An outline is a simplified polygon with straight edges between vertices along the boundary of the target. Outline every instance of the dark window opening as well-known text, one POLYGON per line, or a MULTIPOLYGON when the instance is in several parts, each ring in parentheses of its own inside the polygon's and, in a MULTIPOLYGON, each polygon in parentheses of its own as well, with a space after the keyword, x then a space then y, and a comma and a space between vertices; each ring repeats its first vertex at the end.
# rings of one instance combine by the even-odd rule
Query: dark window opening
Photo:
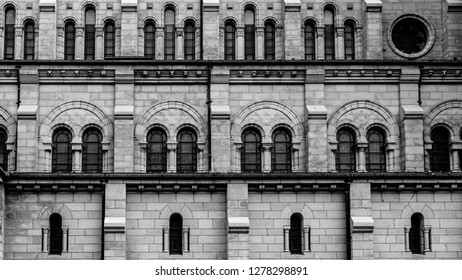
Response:
POLYGON ((6 144, 8 137, 6 132, 4 129, 0 129, 0 167, 5 171, 9 170, 8 169, 8 157, 7 144, 6 144))
POLYGON ((30 21, 29 21, 25 23, 24 32, 24 60, 34 60, 35 56, 35 26, 34 22, 30 21))
POLYGON ((65 33, 64 38, 65 36, 64 45, 64 59, 67 60, 74 60, 75 58, 75 32, 76 34, 75 26, 73 22, 67 22, 65 25, 65 33))
POLYGON ((382 132, 377 129, 370 129, 367 134, 368 146, 365 152, 366 154, 366 167, 367 171, 372 172, 386 172, 386 160, 385 153, 386 155, 385 146, 385 138, 382 132))
POLYGON ((424 252, 424 237, 423 233, 424 219, 423 215, 420 213, 414 213, 411 217, 411 227, 409 233, 409 248, 412 253, 417 254, 423 254, 424 252))
POLYGON ((195 60, 195 26, 193 22, 189 21, 185 24, 184 33, 184 52, 185 60, 195 60))
POLYGON ((60 255, 62 253, 63 243, 62 218, 60 214, 54 213, 52 214, 51 214, 49 219, 50 225, 50 248, 49 253, 52 254, 60 255))
POLYGON ((336 170, 340 172, 351 172, 356 170, 355 144, 356 144, 355 140, 355 136, 354 132, 349 129, 345 128, 338 131, 337 135, 338 147, 336 153, 336 170))
POLYGON ((245 130, 242 134, 242 139, 243 145, 241 149, 241 168, 242 172, 261 172, 261 147, 262 149, 261 141, 261 137, 259 133, 256 129, 249 128, 245 130))
POLYGON ((164 56, 165 60, 174 60, 175 58, 175 42, 176 38, 175 17, 175 12, 173 8, 171 7, 167 7, 164 14, 165 25, 164 26, 164 56))
POLYGON ((302 254, 302 233, 303 217, 300 213, 296 213, 291 216, 290 222, 289 239, 289 251, 293 254, 302 254))
POLYGON ((325 59, 328 60, 334 60, 335 58, 335 36, 334 15, 334 9, 331 7, 327 7, 324 12, 324 16, 325 32, 324 37, 325 35, 325 59))
POLYGON ((424 23, 417 19, 413 18, 405 18, 396 23, 392 31, 392 41, 396 48, 403 52, 407 54, 412 54, 421 52, 425 47, 427 43, 428 38, 428 32, 427 28, 424 23))
POLYGON ((152 21, 148 21, 150 22, 147 22, 144 28, 144 56, 146 57, 155 58, 155 36, 156 29, 154 24, 152 21))
POLYGON ((272 136, 273 146, 273 151, 271 154, 272 172, 291 172, 292 150, 292 142, 290 134, 284 129, 279 129, 274 132, 272 136))
POLYGON ((304 32, 305 38, 305 59, 308 60, 315 60, 315 25, 311 22, 306 22, 304 32))
POLYGON ((169 254, 177 254, 182 255, 183 239, 183 220, 181 215, 177 213, 175 213, 170 216, 169 233, 169 254))
POLYGON ((344 36, 345 42, 344 40, 345 55, 345 59, 348 60, 355 60, 355 30, 354 23, 350 21, 348 21, 345 25, 344 36))
POLYGON ((275 27, 274 23, 270 21, 266 23, 264 32, 265 36, 264 40, 265 42, 265 59, 268 60, 274 60, 275 58, 275 47, 276 43, 275 32, 275 27))
POLYGON ((53 134, 52 147, 52 172, 72 172, 72 156, 71 141, 72 137, 70 132, 66 129, 59 129, 53 134))
POLYGON ((95 15, 95 11, 93 7, 88 7, 85 12, 85 47, 84 51, 86 61, 87 60, 94 60, 95 58, 95 34, 96 30, 95 26, 96 20, 95 15))
POLYGON ((149 132, 147 138, 146 165, 146 169, 148 173, 161 172, 167 172, 167 135, 163 130, 159 129, 154 129, 149 132))
POLYGON ((236 30, 234 24, 233 24, 229 22, 225 25, 225 60, 235 60, 235 42, 236 30))
POLYGON ((88 129, 83 136, 82 167, 83 167, 82 171, 90 173, 101 173, 102 171, 103 160, 102 143, 102 134, 96 129, 88 129))
POLYGON ((109 22, 105 24, 104 33, 104 54, 105 58, 110 58, 115 56, 115 26, 113 22, 109 22))
POLYGON ((245 55, 245 59, 248 60, 254 60, 255 58, 255 14, 253 9, 251 8, 246 8, 245 12, 244 13, 244 27, 245 55))
POLYGON ((446 172, 450 171, 449 143, 449 134, 446 128, 442 127, 438 127, 433 129, 431 133, 432 147, 430 159, 430 167, 432 172, 446 172))
POLYGON ((14 58, 15 40, 15 10, 12 6, 8 6, 5 10, 5 19, 4 40, 4 59, 7 60, 13 60, 14 58))
POLYGON ((197 138, 196 133, 192 130, 187 128, 182 130, 178 133, 177 141, 178 143, 177 150, 177 173, 191 173, 197 171, 197 138))

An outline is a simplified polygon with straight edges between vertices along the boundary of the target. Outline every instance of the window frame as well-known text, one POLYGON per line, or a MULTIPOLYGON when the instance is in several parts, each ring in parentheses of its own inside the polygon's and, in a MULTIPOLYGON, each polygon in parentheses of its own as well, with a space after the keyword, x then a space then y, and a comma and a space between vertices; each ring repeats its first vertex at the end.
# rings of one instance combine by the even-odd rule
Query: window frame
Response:
POLYGON ((368 144, 365 150, 366 160, 366 170, 369 172, 386 172, 386 152, 385 147, 386 143, 386 139, 385 135, 381 129, 377 128, 370 128, 367 133, 367 138, 368 144), (379 141, 372 141, 371 138, 374 134, 379 135, 379 141), (371 162, 371 157, 379 157, 379 162, 371 162), (378 152, 374 150, 377 150, 372 146, 376 144, 381 146, 378 152), (375 165, 378 165, 378 168, 371 168, 375 165))
POLYGON ((262 138, 260 132, 255 128, 251 127, 244 130, 241 135, 242 146, 241 151, 241 172, 246 173, 258 173, 262 172, 262 138), (251 141, 245 140, 247 136, 251 135, 255 135, 255 141, 251 141), (248 148, 250 148, 250 145, 255 145, 255 151, 251 151, 247 152, 248 148), (253 162, 247 162, 250 157, 253 162))
POLYGON ((271 155, 271 172, 285 172, 287 173, 292 172, 292 138, 291 134, 287 129, 283 128, 279 128, 274 131, 272 135, 273 147, 271 155), (286 141, 281 142, 277 141, 278 135, 283 135, 286 137, 286 141), (278 163, 278 154, 285 158, 284 163, 278 163), (285 152, 279 152, 278 145, 285 146, 285 152), (278 166, 283 166, 283 168, 279 168, 278 166))
POLYGON ((316 26, 314 22, 308 19, 305 23, 304 28, 304 38, 305 56, 305 60, 314 60, 316 59, 315 54, 316 56, 316 26), (312 28, 311 32, 309 32, 308 27, 312 28), (312 49, 312 51, 309 50, 312 49), (308 45, 313 45, 311 46, 308 45))
POLYGON ((158 173, 167 172, 167 158, 168 154, 167 143, 167 135, 163 129, 157 128, 152 128, 148 133, 146 138, 147 142, 146 149, 146 173, 158 173), (161 152, 159 153, 151 152, 151 151, 155 145, 160 145, 161 152), (161 138, 161 141, 153 141, 152 139, 156 134, 160 134, 161 138), (150 161, 151 158, 155 158, 156 155, 161 158, 160 164, 155 160, 150 161), (153 166, 160 166, 160 168, 153 168, 153 166))
POLYGON ((4 10, 5 15, 4 38, 4 60, 14 60, 15 58, 15 35, 16 11, 15 7, 11 5, 7 5, 4 10), (13 15, 9 19, 9 14, 12 10, 13 15))
POLYGON ((64 60, 75 60, 75 42, 76 30, 75 23, 72 21, 67 21, 64 26, 64 60), (68 27, 72 27, 72 30, 69 30, 68 27))
POLYGON ((338 142, 338 146, 335 154, 336 164, 336 171, 341 172, 356 172, 356 149, 355 151, 356 143, 356 135, 352 129, 344 127, 337 131, 336 138, 338 142), (350 141, 340 141, 341 134, 349 134, 350 138, 350 141), (349 160, 345 162, 341 161, 342 155, 349 155, 349 160), (348 146, 350 150, 349 152, 342 152, 342 145, 348 146), (349 166, 350 168, 345 169, 340 166, 349 166))
POLYGON ((236 27, 234 23, 230 21, 225 22, 224 31, 224 56, 225 60, 235 60, 236 58, 236 27))
POLYGON ((50 232, 49 236, 50 240, 50 245, 49 254, 52 255, 61 255, 63 251, 63 236, 62 221, 62 217, 60 214, 56 213, 52 213, 49 218, 50 232))
POLYGON ((116 27, 114 22, 110 20, 105 23, 104 28, 104 58, 111 58, 115 57, 115 53, 116 45, 115 47, 116 41, 116 37, 115 39, 116 33, 116 27), (112 27, 112 31, 108 29, 112 27))
POLYGON ((178 132, 177 139, 177 150, 176 148, 177 156, 177 164, 176 162, 177 169, 177 173, 192 173, 197 172, 197 159, 198 149, 197 140, 198 138, 196 132, 191 128, 183 128, 178 132), (189 134, 192 140, 190 142, 186 142, 182 137, 189 134), (191 152, 184 151, 190 148, 191 152), (188 157, 191 161, 187 161, 188 157), (189 147, 187 145, 191 146, 189 147))
POLYGON ((98 129, 94 128, 90 128, 84 131, 82 138, 82 172, 87 173, 102 173, 103 167, 103 157, 102 142, 103 138, 102 134, 98 129), (89 149, 88 145, 97 145, 97 153, 89 153, 89 149), (89 142, 88 139, 92 134, 96 134, 98 138, 98 142, 89 142), (89 157, 92 155, 96 155, 97 161, 89 161, 89 157), (88 168, 91 166, 96 166, 96 168, 88 168))
POLYGON ((155 59, 155 51, 156 31, 156 27, 155 23, 151 20, 150 20, 146 22, 143 31, 144 29, 144 55, 145 57, 149 57, 153 59, 155 59), (152 31, 150 31, 146 30, 150 27, 152 27, 152 31))
POLYGON ((72 135, 70 131, 66 128, 59 128, 54 131, 52 139, 52 173, 67 173, 72 172, 72 149, 71 145, 72 139, 72 135), (58 144, 65 144, 67 143, 67 152, 58 153, 58 144), (68 142, 58 142, 57 139, 60 134, 65 134, 68 138, 68 142), (62 163, 57 161, 60 159, 59 155, 62 155, 63 159, 66 155, 67 161, 62 163))
POLYGON ((183 255, 183 218, 181 214, 177 213, 174 213, 170 216, 169 221, 169 254, 172 255, 183 255))

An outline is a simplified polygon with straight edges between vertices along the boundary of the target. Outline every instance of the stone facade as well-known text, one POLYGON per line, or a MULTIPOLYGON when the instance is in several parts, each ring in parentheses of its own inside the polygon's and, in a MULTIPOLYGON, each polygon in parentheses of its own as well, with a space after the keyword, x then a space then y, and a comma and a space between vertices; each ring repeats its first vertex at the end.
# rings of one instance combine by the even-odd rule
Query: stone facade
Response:
POLYGON ((5 172, 0 168, 0 259, 462 259, 462 189, 460 156, 462 152, 462 64, 462 2, 445 0, 397 1, 385 0, 314 1, 298 0, 256 1, 213 0, 143 1, 0 1, 0 129, 7 134, 1 145, 5 172), (403 19, 417 21, 426 28, 425 41, 417 53, 403 53, 394 42, 393 27, 403 19), (242 168, 243 132, 250 127, 261 135, 261 172, 248 173, 242 168), (166 133, 165 173, 150 173, 147 166, 149 134, 155 128, 166 133), (178 135, 184 128, 196 135, 195 172, 180 173, 180 147, 178 135), (70 132, 70 171, 54 173, 56 145, 54 135, 60 128, 70 132), (272 162, 275 146, 274 134, 279 128, 291 134, 288 153, 290 170, 275 172, 272 162), (85 134, 90 128, 100 132, 100 171, 85 172, 85 134), (371 172, 368 166, 369 131, 379 129, 384 135, 382 155, 385 166, 380 172, 371 172), (339 133, 343 128, 354 133, 353 156, 355 160, 351 172, 339 172, 339 133), (434 172, 434 128, 445 128, 449 135, 445 155, 449 167, 443 172, 434 172), (96 11, 94 59, 85 60, 85 11, 89 6, 96 11), (254 12, 255 60, 246 60, 245 9, 254 12), (165 60, 167 30, 164 12, 167 8, 174 10, 174 60, 165 60), (54 212, 62 216, 60 254, 49 251, 54 247, 50 217, 54 212), (330 31, 324 20, 326 8, 333 10, 333 32, 334 60, 327 60, 325 44, 330 31), (155 24, 154 55, 145 58, 145 26, 149 21, 155 24), (225 60, 226 25, 231 23, 235 29, 234 50, 235 60, 225 60), (314 23, 314 60, 305 60, 306 23, 314 23), (25 60, 26 24, 34 24, 34 60, 25 60), (186 22, 194 22, 194 60, 186 60, 186 22), (66 59, 66 25, 70 22, 75 26, 74 59, 66 59), (274 58, 266 59, 265 25, 274 24, 274 58), (425 218, 419 228, 421 251, 414 247, 412 215, 419 212, 425 218), (114 56, 106 56, 107 39, 105 24, 114 22, 114 56), (180 236, 172 237, 172 219, 178 213, 182 218, 180 236), (6 15, 13 8, 15 13, 13 30, 7 22, 6 15), (354 23, 351 41, 347 41, 347 22, 354 23), (293 225, 292 217, 301 217, 299 228, 293 225), (355 60, 346 60, 348 51, 353 51, 355 60), (182 244, 170 244, 175 237, 182 244), (13 59, 7 59, 13 49, 13 59))

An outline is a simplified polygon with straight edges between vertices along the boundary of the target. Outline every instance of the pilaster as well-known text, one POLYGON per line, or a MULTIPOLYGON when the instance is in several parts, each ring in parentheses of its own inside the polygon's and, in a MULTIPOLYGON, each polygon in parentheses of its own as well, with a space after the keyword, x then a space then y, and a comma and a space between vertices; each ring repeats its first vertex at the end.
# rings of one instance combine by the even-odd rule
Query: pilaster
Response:
POLYGON ((15 26, 15 40, 14 45, 15 43, 14 57, 16 60, 20 60, 23 59, 23 43, 24 39, 23 38, 23 34, 24 28, 21 26, 15 26))
POLYGON ((75 59, 78 60, 83 60, 84 58, 84 28, 81 26, 76 26, 76 30, 75 53, 75 59))
POLYGON ((373 240, 373 235, 374 223, 371 210, 371 188, 370 183, 365 183, 357 182, 350 185, 350 223, 351 245, 351 256, 353 260, 358 260, 373 259, 374 255, 373 240))
MULTIPOLYGON (((51 60, 56 59, 57 35, 56 4, 56 0, 40 0, 39 5, 40 13, 38 25, 40 28, 40 32, 38 54, 39 54, 38 59, 51 60)), ((20 53, 22 54, 22 50, 20 53)))
POLYGON ((300 12, 301 8, 301 0, 284 0, 284 15, 285 49, 285 59, 288 60, 296 59, 298 60, 304 58, 301 41, 301 16, 300 12))
POLYGON ((239 259, 249 259, 249 223, 248 200, 248 185, 243 183, 229 183, 227 189, 227 220, 228 224, 227 241, 227 253, 228 259, 234 260, 239 259))
POLYGON ((408 172, 424 172, 424 141, 422 136, 423 134, 423 117, 424 113, 422 108, 417 105, 402 105, 400 110, 401 116, 401 146, 401 161, 403 164, 403 171, 408 172))
POLYGON ((96 29, 95 44, 95 58, 96 60, 100 60, 104 59, 104 27, 102 26, 98 26, 94 29, 96 29))
POLYGON ((139 54, 137 52, 138 48, 137 44, 138 38, 138 15, 137 11, 138 5, 138 0, 122 0, 121 3, 122 14, 121 18, 121 45, 121 56, 135 56, 139 54))
POLYGON ((4 251, 5 247, 4 245, 5 239, 4 235, 5 213, 5 194, 3 182, 2 178, 0 176, 0 260, 4 260, 4 251))
POLYGON ((37 119, 37 115, 38 105, 24 105, 19 106, 17 113, 17 130, 21 132, 18 133, 17 142, 17 172, 32 172, 36 171, 37 155, 37 126, 38 128, 37 119))
POLYGON ((126 258, 126 188, 125 184, 118 182, 108 182, 105 186, 105 206, 104 229, 104 259, 111 260, 120 260, 126 258))
POLYGON ((382 29, 382 5, 383 5, 381 0, 363 0, 363 10, 364 18, 363 27, 364 25, 363 34, 363 49, 364 59, 372 59, 379 60, 383 59, 383 55, 382 48, 383 48, 382 37, 383 30, 382 29))
POLYGON ((307 150, 306 152, 307 156, 306 167, 308 172, 327 172, 327 162, 328 158, 327 155, 328 151, 327 142, 327 108, 323 105, 307 105, 306 108, 307 119, 306 127, 308 127, 308 132, 306 136, 307 142, 307 150))
POLYGON ((200 42, 203 44, 203 60, 216 60, 220 58, 220 53, 223 53, 223 48, 220 48, 220 40, 224 40, 218 35, 220 34, 219 27, 219 16, 220 18, 219 10, 220 0, 203 0, 203 37, 207 43, 200 42))

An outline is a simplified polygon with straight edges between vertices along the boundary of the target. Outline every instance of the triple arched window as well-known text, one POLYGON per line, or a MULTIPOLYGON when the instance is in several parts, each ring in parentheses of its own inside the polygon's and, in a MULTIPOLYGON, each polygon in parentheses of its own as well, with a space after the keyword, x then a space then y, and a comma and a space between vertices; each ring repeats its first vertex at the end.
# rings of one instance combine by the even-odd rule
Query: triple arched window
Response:
POLYGON ((434 128, 431 132, 432 148, 430 156, 430 167, 431 171, 436 172, 446 172, 450 171, 450 164, 449 145, 450 135, 447 129, 441 126, 434 128))
POLYGON ((2 128, 0 128, 0 167, 5 171, 9 170, 8 169, 8 157, 7 144, 6 144, 8 137, 6 130, 2 128))
POLYGON ((13 60, 14 58, 15 40, 15 29, 16 13, 15 9, 12 5, 8 5, 5 9, 5 16, 4 39, 4 59, 7 60, 13 60))

